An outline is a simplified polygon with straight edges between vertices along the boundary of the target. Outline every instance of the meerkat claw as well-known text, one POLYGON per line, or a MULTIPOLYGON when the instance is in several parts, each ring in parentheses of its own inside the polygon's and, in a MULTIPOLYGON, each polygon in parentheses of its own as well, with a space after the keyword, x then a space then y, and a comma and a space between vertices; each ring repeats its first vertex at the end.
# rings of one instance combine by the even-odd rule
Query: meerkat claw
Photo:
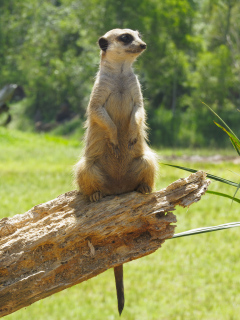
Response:
POLYGON ((148 194, 151 193, 152 189, 148 184, 144 183, 143 183, 139 185, 137 189, 137 191, 144 194, 148 194))
POLYGON ((137 142, 137 138, 136 138, 132 140, 129 140, 128 147, 128 149, 132 150, 134 146, 137 142))
POLYGON ((102 199, 103 197, 103 196, 102 192, 98 191, 94 193, 90 196, 90 201, 92 202, 96 202, 102 199))
POLYGON ((112 151, 116 158, 118 158, 120 155, 120 150, 118 145, 114 145, 113 143, 110 143, 110 145, 112 149, 112 151))

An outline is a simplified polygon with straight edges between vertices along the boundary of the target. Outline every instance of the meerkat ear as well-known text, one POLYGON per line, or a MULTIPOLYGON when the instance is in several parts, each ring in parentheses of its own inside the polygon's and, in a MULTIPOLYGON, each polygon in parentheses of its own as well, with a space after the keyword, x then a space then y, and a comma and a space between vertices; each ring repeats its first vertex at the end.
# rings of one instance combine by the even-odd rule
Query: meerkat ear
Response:
POLYGON ((108 40, 106 38, 102 37, 101 38, 100 37, 98 41, 99 47, 102 49, 100 50, 106 51, 108 47, 108 40))

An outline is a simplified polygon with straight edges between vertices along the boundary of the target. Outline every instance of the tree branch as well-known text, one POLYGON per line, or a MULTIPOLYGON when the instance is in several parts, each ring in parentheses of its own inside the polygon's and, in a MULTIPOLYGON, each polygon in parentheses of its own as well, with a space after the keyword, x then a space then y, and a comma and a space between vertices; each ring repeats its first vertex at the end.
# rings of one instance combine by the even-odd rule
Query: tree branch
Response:
POLYGON ((134 192, 117 196, 109 196, 97 203, 91 203, 76 191, 71 191, 43 204, 38 205, 24 214, 0 220, 0 317, 4 316, 64 289, 91 278, 103 272, 108 269, 149 254, 158 249, 165 240, 173 237, 176 219, 172 212, 176 205, 187 206, 199 201, 211 181, 205 180, 206 174, 200 171, 191 175, 187 178, 179 180, 171 184, 166 188, 152 194, 144 195, 134 192))

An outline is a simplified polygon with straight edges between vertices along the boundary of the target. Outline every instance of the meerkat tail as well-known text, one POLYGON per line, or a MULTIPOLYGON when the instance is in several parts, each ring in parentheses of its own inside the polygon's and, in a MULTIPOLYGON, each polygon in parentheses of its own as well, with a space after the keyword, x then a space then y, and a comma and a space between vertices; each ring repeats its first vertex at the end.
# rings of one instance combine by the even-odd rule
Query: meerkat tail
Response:
POLYGON ((124 296, 124 292, 123 275, 123 265, 119 265, 121 266, 114 267, 114 271, 116 287, 117 294, 118 306, 119 315, 121 315, 122 312, 124 307, 124 300, 125 302, 124 296))

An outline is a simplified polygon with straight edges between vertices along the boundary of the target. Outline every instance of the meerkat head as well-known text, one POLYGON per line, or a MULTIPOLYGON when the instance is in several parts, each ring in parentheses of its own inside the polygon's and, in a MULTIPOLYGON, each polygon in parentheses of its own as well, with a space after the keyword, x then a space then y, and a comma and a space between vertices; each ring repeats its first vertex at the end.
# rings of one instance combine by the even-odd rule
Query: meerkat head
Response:
POLYGON ((145 42, 142 41, 141 36, 138 31, 134 31, 130 29, 114 29, 109 31, 97 41, 102 51, 102 57, 113 61, 124 61, 128 60, 132 62, 145 50, 147 46, 145 42))

